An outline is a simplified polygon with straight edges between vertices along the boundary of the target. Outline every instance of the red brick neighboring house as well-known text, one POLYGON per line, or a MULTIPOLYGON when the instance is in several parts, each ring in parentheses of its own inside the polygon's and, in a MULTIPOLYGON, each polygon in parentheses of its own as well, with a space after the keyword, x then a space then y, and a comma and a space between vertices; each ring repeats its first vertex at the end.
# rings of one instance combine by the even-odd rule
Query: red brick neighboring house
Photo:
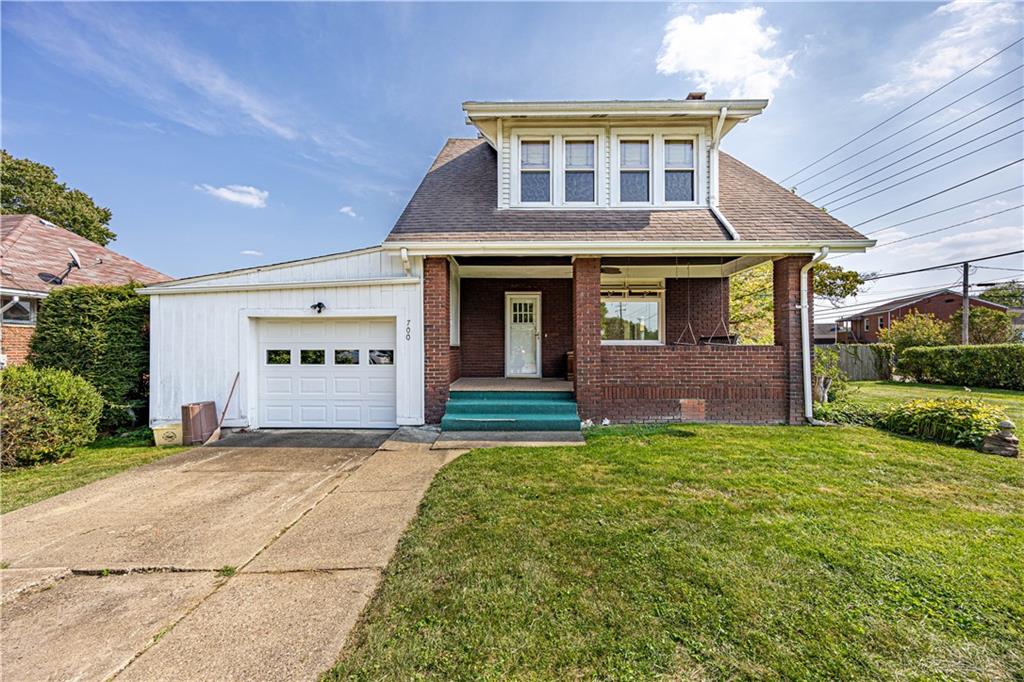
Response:
MULTIPOLYGON (((959 315, 963 305, 962 293, 946 288, 925 293, 896 299, 879 304, 856 315, 840 318, 840 341, 850 343, 875 343, 879 341, 881 331, 891 326, 892 322, 913 313, 929 314, 942 321, 948 321, 955 315, 959 315)), ((1009 312, 1008 307, 970 296, 970 307, 983 307, 1003 312, 1009 312)))
POLYGON ((804 423, 808 415, 804 389, 808 384, 812 311, 801 312, 801 272, 806 278, 804 305, 813 300, 811 262, 829 253, 865 251, 874 242, 718 149, 721 138, 735 126, 762 112, 765 100, 710 101, 698 96, 687 100, 643 102, 466 102, 464 109, 479 138, 447 140, 382 247, 423 260, 425 421, 436 424, 444 415, 452 384, 461 378, 565 378, 570 367, 580 418, 624 422, 707 420, 749 423, 804 423), (738 346, 729 327, 729 276, 769 260, 774 266, 774 346, 738 346))
POLYGON ((64 279, 64 285, 87 284, 120 284, 132 281, 148 284, 169 281, 170 277, 33 215, 2 215, 0 219, 0 302, 3 312, 0 324, 0 366, 22 364, 26 359, 38 312, 49 292, 60 284, 59 277, 65 272, 71 259, 68 249, 73 249, 79 257, 81 268, 73 268, 64 279))

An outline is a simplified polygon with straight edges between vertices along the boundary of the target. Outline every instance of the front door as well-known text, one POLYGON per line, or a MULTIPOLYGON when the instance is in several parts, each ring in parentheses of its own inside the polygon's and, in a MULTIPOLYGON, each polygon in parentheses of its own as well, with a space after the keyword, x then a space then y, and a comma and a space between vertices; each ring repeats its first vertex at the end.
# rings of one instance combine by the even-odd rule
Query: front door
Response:
POLYGON ((505 314, 506 326, 506 377, 541 377, 540 357, 541 353, 540 307, 541 298, 539 293, 507 293, 505 314))

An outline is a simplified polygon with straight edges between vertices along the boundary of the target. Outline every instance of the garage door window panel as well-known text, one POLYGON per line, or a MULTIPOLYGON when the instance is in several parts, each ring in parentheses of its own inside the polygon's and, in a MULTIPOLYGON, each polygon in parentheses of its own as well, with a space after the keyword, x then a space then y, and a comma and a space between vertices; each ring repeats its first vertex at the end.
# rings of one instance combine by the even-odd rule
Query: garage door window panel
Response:
POLYGON ((287 365, 291 364, 291 351, 287 349, 268 349, 266 352, 266 364, 271 365, 287 365))
POLYGON ((382 350, 370 350, 368 354, 371 365, 394 365, 394 350, 382 350))
POLYGON ((357 349, 336 349, 334 352, 334 365, 360 365, 360 351, 357 349))
POLYGON ((305 365, 325 365, 325 351, 321 349, 302 349, 300 352, 300 364, 305 365))

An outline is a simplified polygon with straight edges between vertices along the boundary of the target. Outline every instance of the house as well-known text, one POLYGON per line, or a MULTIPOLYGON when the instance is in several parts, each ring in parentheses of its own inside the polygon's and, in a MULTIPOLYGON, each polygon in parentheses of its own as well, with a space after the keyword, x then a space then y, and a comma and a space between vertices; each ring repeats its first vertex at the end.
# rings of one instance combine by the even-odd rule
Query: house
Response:
MULTIPOLYGON (((929 314, 942 321, 948 321, 955 315, 959 315, 963 305, 963 294, 952 289, 945 288, 891 300, 874 306, 867 310, 839 319, 841 340, 850 343, 875 343, 879 341, 881 332, 890 326, 892 322, 912 313, 929 314)), ((1008 312, 1008 307, 971 296, 970 307, 984 307, 1003 312, 1008 312)))
POLYGON ((817 323, 814 323, 814 345, 831 345, 838 342, 839 327, 838 322, 831 322, 817 323))
POLYGON ((0 323, 0 366, 22 364, 26 359, 38 312, 49 292, 57 286, 81 284, 124 284, 132 281, 149 284, 167 281, 170 277, 34 215, 0 215, 0 307, 3 311, 0 323))
POLYGON ((145 288, 152 297, 151 414, 154 421, 175 419, 182 402, 213 399, 222 404, 237 372, 242 396, 229 407, 227 425, 254 427, 366 427, 441 423, 450 430, 578 428, 579 418, 619 422, 705 420, 751 423, 804 423, 810 413, 811 267, 829 253, 862 252, 874 242, 720 150, 721 138, 765 109, 765 100, 707 100, 699 93, 683 101, 466 102, 462 107, 478 137, 447 140, 382 246, 190 279, 145 288), (739 346, 728 327, 729 277, 766 261, 774 265, 774 346, 739 346))

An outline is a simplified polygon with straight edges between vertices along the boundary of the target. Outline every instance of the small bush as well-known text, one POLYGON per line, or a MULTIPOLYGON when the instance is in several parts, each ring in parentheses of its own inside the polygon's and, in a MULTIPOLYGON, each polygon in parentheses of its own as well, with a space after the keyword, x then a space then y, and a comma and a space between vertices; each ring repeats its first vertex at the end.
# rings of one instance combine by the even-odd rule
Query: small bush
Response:
POLYGON ((911 347, 932 346, 941 346, 947 344, 948 325, 931 314, 922 314, 915 311, 901 318, 892 320, 890 325, 878 333, 881 341, 892 346, 897 357, 901 355, 904 350, 911 347))
POLYGON ((1024 390, 1024 344, 999 344, 983 346, 949 346, 908 348, 899 355, 896 368, 898 373, 919 382, 949 384, 962 386, 1024 390))
POLYGON ((819 403, 814 406, 814 415, 816 419, 837 424, 851 424, 869 426, 876 426, 882 413, 881 411, 854 401, 845 400, 829 403, 819 403))
POLYGON ((962 398, 945 398, 930 400, 913 400, 892 406, 883 412, 878 421, 879 427, 892 432, 950 444, 957 446, 978 448, 985 437, 998 431, 999 423, 1007 417, 999 408, 976 399, 962 398))
POLYGON ((18 366, 0 370, 0 427, 3 441, 0 462, 3 466, 22 465, 55 460, 69 456, 78 448, 94 441, 104 401, 98 391, 84 379, 64 370, 18 366))

